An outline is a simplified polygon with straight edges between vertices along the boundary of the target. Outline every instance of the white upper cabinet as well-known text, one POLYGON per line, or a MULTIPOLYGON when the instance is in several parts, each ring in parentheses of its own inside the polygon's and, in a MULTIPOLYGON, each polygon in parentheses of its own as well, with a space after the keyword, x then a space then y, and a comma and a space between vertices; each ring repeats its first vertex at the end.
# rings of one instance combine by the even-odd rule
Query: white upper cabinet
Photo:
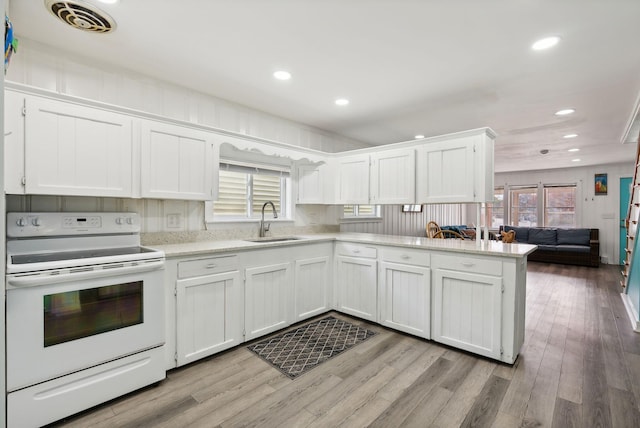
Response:
POLYGON ((337 204, 369 204, 369 154, 363 155, 346 156, 338 159, 336 164, 337 168, 337 204))
POLYGON ((415 202, 415 151, 412 147, 411 149, 402 149, 383 151, 371 154, 371 177, 370 202, 374 204, 406 204, 415 202))
POLYGON ((25 100, 25 192, 29 194, 68 195, 118 197, 130 197, 132 193, 132 118, 122 114, 63 101, 28 96, 25 100))
POLYGON ((324 192, 325 185, 324 182, 326 175, 326 164, 321 165, 299 165, 297 169, 297 177, 298 191, 297 204, 321 204, 325 203, 324 192))
POLYGON ((23 179, 25 178, 24 151, 24 117, 23 113, 24 103, 24 96, 11 91, 6 91, 4 101, 4 176, 5 180, 4 185, 6 194, 24 194, 24 188, 23 179))
POLYGON ((493 141, 485 134, 481 134, 425 144, 417 148, 417 176, 416 203, 447 203, 480 202, 492 201, 493 195, 493 141))
POLYGON ((212 133, 191 128, 167 123, 148 120, 143 120, 141 126, 141 197, 147 198, 194 200, 215 200, 217 196, 217 185, 214 185, 214 177, 218 177, 219 161, 219 152, 214 143, 212 133))

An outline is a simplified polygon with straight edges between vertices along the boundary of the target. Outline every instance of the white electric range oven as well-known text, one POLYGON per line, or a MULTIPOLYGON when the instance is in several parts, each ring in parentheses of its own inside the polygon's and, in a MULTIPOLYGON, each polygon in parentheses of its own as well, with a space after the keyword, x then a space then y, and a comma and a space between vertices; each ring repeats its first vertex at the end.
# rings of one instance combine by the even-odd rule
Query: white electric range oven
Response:
POLYGON ((165 378, 164 357, 164 298, 163 283, 164 253, 140 246, 140 229, 138 216, 134 213, 7 213, 7 253, 6 296, 7 404, 8 426, 42 426, 165 378))

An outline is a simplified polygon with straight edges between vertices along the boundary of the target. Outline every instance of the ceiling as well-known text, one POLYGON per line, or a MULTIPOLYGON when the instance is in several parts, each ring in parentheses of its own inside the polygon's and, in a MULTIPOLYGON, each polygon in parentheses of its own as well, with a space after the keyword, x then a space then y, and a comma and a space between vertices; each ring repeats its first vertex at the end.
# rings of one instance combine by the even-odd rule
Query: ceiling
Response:
POLYGON ((430 136, 487 126, 496 131, 496 172, 571 167, 633 161, 639 129, 628 135, 636 111, 640 89, 640 1, 636 0, 272 0, 122 0, 116 5, 101 4, 96 0, 87 0, 112 16, 118 27, 110 34, 89 33, 66 26, 47 11, 42 0, 11 0, 9 11, 18 38, 23 37, 126 68, 373 145, 411 140, 418 134, 430 136), (559 45, 544 52, 529 49, 535 40, 551 35, 561 36, 559 45), (288 81, 275 80, 271 73, 284 68, 294 76, 288 81), (558 118, 553 112, 568 107, 576 109, 573 115, 558 118), (335 106, 335 98, 349 98, 349 106, 335 106), (577 138, 565 139, 563 135, 577 133, 577 138))

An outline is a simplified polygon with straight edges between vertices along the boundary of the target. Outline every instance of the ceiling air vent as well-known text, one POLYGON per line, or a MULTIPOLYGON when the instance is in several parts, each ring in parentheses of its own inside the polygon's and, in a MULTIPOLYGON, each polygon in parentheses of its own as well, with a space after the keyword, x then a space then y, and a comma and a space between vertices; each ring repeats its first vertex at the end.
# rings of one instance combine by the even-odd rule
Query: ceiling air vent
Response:
POLYGON ((45 0, 45 5, 50 12, 65 23, 75 28, 98 33, 107 33, 113 31, 116 27, 115 22, 109 15, 92 5, 78 0, 69 0, 65 1, 53 0, 45 0))

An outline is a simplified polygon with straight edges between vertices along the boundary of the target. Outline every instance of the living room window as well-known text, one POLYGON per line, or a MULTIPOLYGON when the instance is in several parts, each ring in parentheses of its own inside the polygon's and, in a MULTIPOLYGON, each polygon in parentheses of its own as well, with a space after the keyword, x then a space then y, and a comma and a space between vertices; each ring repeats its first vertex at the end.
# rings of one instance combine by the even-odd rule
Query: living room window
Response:
POLYGON ((578 185, 574 184, 546 184, 540 183, 539 185, 521 186, 510 186, 495 188, 494 203, 487 205, 491 217, 492 227, 497 227, 503 224, 515 226, 577 227, 579 222, 577 216, 578 185), (503 204, 507 200, 507 207, 503 204), (504 215, 508 214, 506 221, 504 215))
MULTIPOLYGON (((219 174, 219 196, 217 201, 213 203, 214 220, 235 220, 260 218, 263 204, 268 201, 273 201, 279 218, 290 218, 290 213, 288 191, 290 184, 290 171, 285 168, 229 162, 221 162, 219 174)), ((268 206, 269 217, 272 211, 268 206)))

